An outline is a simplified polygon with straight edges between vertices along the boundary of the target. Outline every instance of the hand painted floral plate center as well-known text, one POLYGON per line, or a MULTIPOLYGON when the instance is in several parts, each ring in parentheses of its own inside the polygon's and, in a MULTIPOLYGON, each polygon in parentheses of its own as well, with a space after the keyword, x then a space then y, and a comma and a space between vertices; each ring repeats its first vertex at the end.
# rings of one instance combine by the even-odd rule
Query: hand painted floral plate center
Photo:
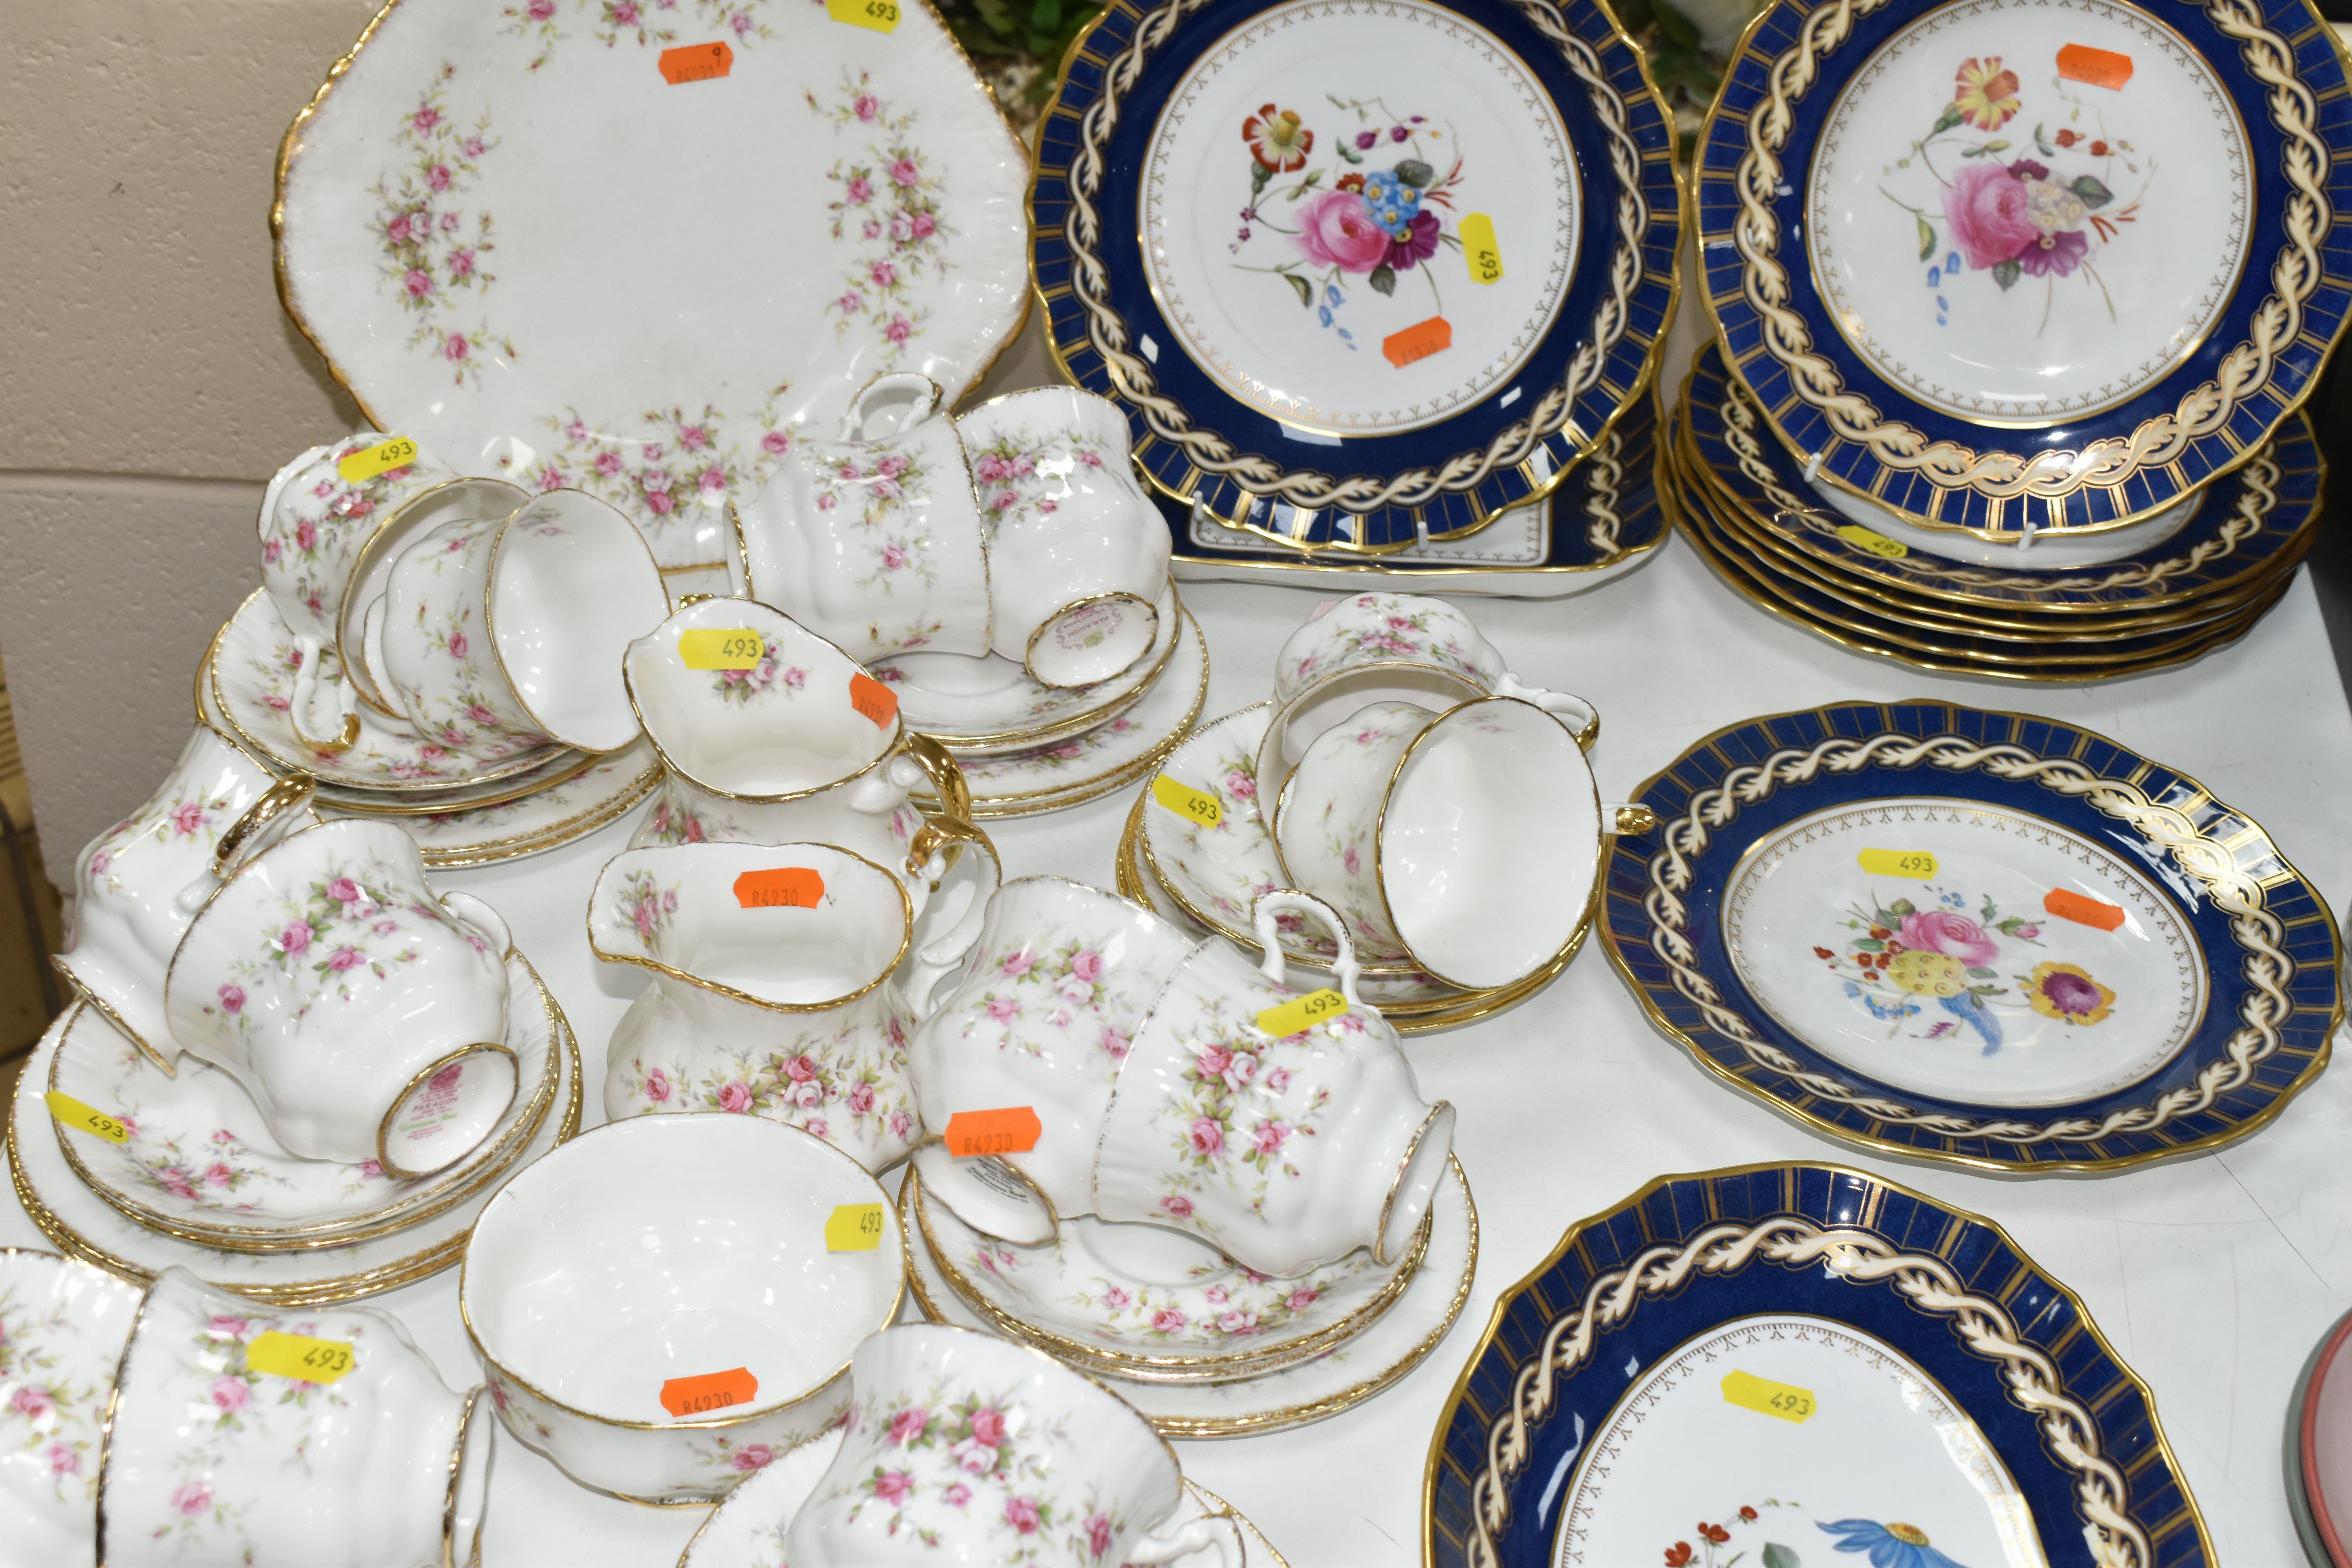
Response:
POLYGON ((1811 170, 1806 226, 1817 279, 1840 332, 1874 369, 1932 408, 1980 424, 2044 424, 2122 404, 2169 373, 2206 335, 2230 299, 2249 249, 2252 156, 2244 124, 2214 71, 2169 27, 2118 0, 2084 0, 2057 10, 2016 0, 1968 0, 1930 12, 1892 36, 1835 100, 1811 170))
POLYGON ((1643 1373, 1594 1429, 1591 1453, 1562 1500, 1552 1560, 1559 1567, 1663 1562, 1676 1568, 1723 1568, 1736 1561, 1775 1568, 1804 1563, 1864 1561, 1905 1568, 2039 1568, 2046 1564, 2026 1498, 1978 1426, 1910 1359, 1878 1337, 1844 1324, 1799 1315, 1737 1319, 1685 1343, 1643 1373))
POLYGON ((1750 847, 1729 878, 1723 902, 1724 944, 1742 982, 1768 1014, 1807 1044, 1841 1065, 1903 1090, 1970 1104, 2023 1107, 2070 1103, 2114 1092, 2147 1077, 2171 1059, 2201 1024, 2207 1005, 2207 965, 2197 938, 2156 884, 2104 847, 2044 819, 1963 801, 1921 797, 1882 800, 1817 813, 1789 824, 1750 847))
POLYGON ((1567 291, 1580 218, 1580 195, 1563 123, 1546 91, 1515 52, 1453 11, 1412 1, 1348 7, 1340 28, 1328 0, 1302 0, 1265 11, 1206 51, 1177 86, 1149 146, 1141 207, 1150 283, 1191 357, 1239 401, 1318 437, 1407 431, 1435 424, 1507 384, 1535 349, 1567 291))

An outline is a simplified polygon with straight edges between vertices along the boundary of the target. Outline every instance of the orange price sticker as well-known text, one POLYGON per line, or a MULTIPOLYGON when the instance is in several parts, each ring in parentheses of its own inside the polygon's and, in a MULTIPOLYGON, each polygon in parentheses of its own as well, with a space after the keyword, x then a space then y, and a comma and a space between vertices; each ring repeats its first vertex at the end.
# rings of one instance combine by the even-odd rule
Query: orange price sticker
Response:
POLYGON ((898 705, 895 693, 881 682, 862 673, 852 673, 849 688, 851 706, 879 728, 887 729, 897 715, 898 705))
POLYGON ((1396 367, 1401 368, 1451 347, 1452 331, 1449 323, 1441 316, 1422 321, 1386 337, 1382 342, 1382 353, 1396 367))
POLYGON ((2120 89, 2129 81, 2135 70, 2131 56, 2082 45, 2069 44, 2060 49, 2055 57, 2059 77, 2109 89, 2120 89))
POLYGON ((751 1403, 759 1388, 758 1379, 746 1368, 739 1367, 729 1371, 666 1380, 659 1394, 662 1405, 676 1418, 751 1403))
POLYGON ((1031 1152, 1043 1128, 1033 1108, 1022 1106, 975 1111, 958 1111, 951 1115, 942 1138, 951 1156, 961 1157, 1031 1152))
POLYGON ((731 70, 732 54, 730 47, 722 41, 665 49, 657 58, 657 67, 666 82, 671 85, 726 78, 731 70))
POLYGON ((2043 902, 2046 912, 2059 918, 2105 931, 2115 931, 2125 922, 2126 916, 2123 909, 2101 900, 2068 889, 2053 889, 2046 894, 2043 902))
POLYGON ((736 879, 732 888, 741 908, 786 907, 815 909, 824 895, 824 885, 821 873, 813 868, 793 867, 742 872, 736 879))

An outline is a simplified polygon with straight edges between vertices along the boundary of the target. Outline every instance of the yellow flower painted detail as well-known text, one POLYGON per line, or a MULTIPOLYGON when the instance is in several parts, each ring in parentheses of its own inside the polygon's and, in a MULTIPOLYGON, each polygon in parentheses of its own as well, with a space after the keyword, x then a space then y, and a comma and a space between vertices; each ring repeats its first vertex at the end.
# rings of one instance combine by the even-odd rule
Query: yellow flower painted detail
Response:
POLYGON ((2020 102, 2015 96, 2021 82, 2014 72, 2003 68, 2000 57, 1987 57, 1980 60, 1973 57, 1964 61, 1956 73, 1956 89, 1953 106, 1962 119, 1986 132, 1998 130, 2020 110, 2020 102))
POLYGON ((1895 955, 1885 973, 1895 987, 1914 994, 1946 998, 1958 996, 1969 988, 1966 963, 1955 955, 1919 949, 1908 949, 1895 955))

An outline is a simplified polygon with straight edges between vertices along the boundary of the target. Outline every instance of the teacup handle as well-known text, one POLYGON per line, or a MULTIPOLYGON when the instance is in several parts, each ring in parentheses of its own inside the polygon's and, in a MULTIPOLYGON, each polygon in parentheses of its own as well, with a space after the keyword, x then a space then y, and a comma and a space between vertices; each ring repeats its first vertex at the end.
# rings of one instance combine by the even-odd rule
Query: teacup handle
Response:
POLYGON ((1314 916, 1330 930, 1339 949, 1333 965, 1342 996, 1350 1011, 1376 1014, 1378 1010, 1362 1002, 1357 991, 1360 971, 1352 939, 1341 917, 1328 902, 1298 889, 1283 889, 1269 891, 1258 897, 1253 911, 1253 924, 1263 951, 1260 971, 1265 977, 1278 984, 1286 984, 1286 959, 1280 943, 1277 915, 1286 912, 1314 916))
POLYGON ((1222 1512, 1195 1519, 1164 1534, 1152 1531, 1126 1550, 1126 1562, 1137 1564, 1154 1564, 1171 1562, 1214 1544, 1223 1568, 1244 1568, 1245 1551, 1237 1522, 1230 1512, 1222 1512))
POLYGON ((1515 675, 1507 671, 1496 684, 1494 695, 1524 700, 1565 721, 1582 750, 1589 751, 1596 741, 1601 728, 1598 712, 1587 700, 1575 695, 1527 685, 1515 675))
POLYGON ((961 968, 984 929, 986 910, 1001 880, 1001 860, 985 831, 960 816, 943 815, 928 819, 912 837, 906 871, 922 883, 926 891, 916 921, 915 944, 901 982, 902 994, 919 1018, 928 1017, 935 1006, 932 994, 944 976, 961 968), (961 863, 971 873, 943 894, 950 872, 961 863))
POLYGON ((512 949, 511 934, 507 922, 488 903, 470 892, 453 890, 438 896, 444 911, 462 925, 468 927, 489 940, 494 952, 502 961, 512 949))
POLYGON ((359 738, 361 728, 354 695, 348 682, 339 679, 333 685, 341 722, 338 735, 331 739, 320 739, 307 732, 306 722, 319 690, 321 646, 317 638, 305 636, 296 639, 299 660, 296 670, 288 715, 296 741, 319 754, 331 756, 349 749, 359 738))
POLYGON ((1601 819, 1608 825, 1607 831, 1612 837, 1640 837, 1654 831, 1659 825, 1659 818, 1650 806, 1637 803, 1603 803, 1601 808, 1601 819))
POLYGON ((213 858, 205 869, 179 890, 173 901, 182 911, 192 913, 201 909, 236 868, 286 835, 304 815, 316 785, 314 777, 299 772, 274 782, 219 836, 213 858))
POLYGON ((845 442, 868 441, 903 435, 935 414, 945 394, 937 383, 919 373, 902 372, 879 374, 857 394, 842 420, 841 439, 845 442))
POLYGON ((941 742, 929 735, 908 730, 902 739, 902 756, 918 766, 940 803, 940 815, 966 821, 972 820, 969 785, 954 758, 941 742))

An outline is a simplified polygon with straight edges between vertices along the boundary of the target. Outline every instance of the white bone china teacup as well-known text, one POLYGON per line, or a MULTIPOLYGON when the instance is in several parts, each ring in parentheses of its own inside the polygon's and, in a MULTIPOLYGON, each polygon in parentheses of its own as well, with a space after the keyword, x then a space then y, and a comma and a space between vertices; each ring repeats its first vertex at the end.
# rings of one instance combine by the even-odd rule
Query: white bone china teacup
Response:
POLYGON ((943 1325, 908 1324, 874 1334, 859 1346, 851 1364, 855 1403, 840 1447, 783 1533, 784 1558, 797 1568, 894 1568, 898 1565, 1029 1563, 1040 1568, 1095 1568, 1112 1563, 1161 1563, 1214 1546, 1223 1568, 1241 1568, 1244 1548, 1229 1515, 1170 1524, 1183 1500, 1181 1471, 1171 1447, 1139 1413, 1103 1385, 1041 1353, 977 1331, 943 1325))
POLYGON ((296 1155, 355 1163, 372 1160, 399 1179, 431 1173, 462 1156, 492 1132, 518 1090, 516 1056, 506 1044, 509 931, 491 907, 468 893, 433 891, 414 839, 392 823, 347 818, 303 829, 235 865, 181 940, 165 979, 165 1011, 173 1038, 184 1051, 225 1070, 250 1093, 273 1135, 296 1155))

